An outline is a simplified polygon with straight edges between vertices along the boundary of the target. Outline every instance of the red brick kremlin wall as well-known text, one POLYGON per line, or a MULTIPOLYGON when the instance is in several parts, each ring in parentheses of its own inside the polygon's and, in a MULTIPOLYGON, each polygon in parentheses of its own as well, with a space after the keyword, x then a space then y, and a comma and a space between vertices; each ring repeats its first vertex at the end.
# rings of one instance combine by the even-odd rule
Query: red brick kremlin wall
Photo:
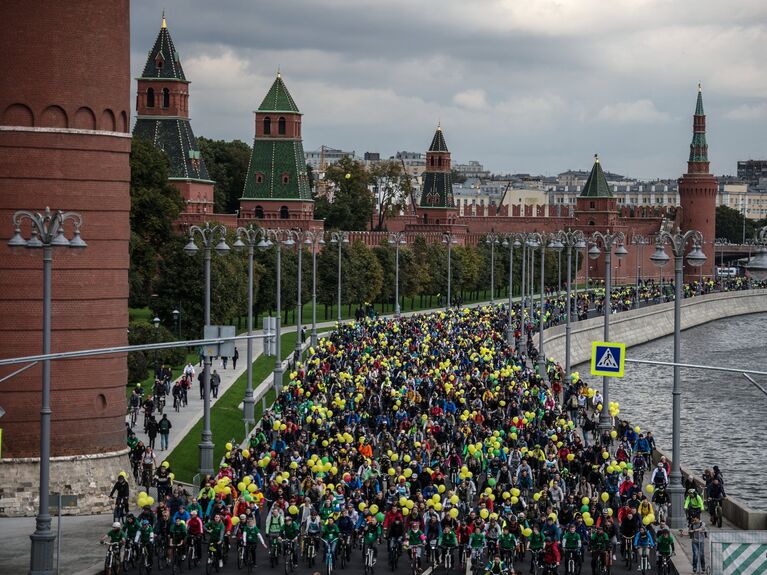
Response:
MULTIPOLYGON (((0 358, 41 353, 42 300, 42 251, 11 253, 5 244, 13 233, 12 214, 17 210, 59 209, 79 212, 83 218, 82 236, 89 246, 77 256, 66 249, 54 251, 52 291, 52 348, 53 352, 127 344, 128 253, 130 196, 129 191, 130 114, 129 0, 102 0, 97 3, 81 0, 30 2, 26 0, 3 0, 0 9, 0 225, 0 358)), ((52 456, 116 451, 125 448, 124 428, 126 365, 125 355, 52 362, 52 456)), ((39 456, 39 437, 41 370, 39 365, 0 383, 0 404, 7 412, 0 422, 3 431, 2 458, 39 456)), ((0 369, 0 378, 19 367, 0 369)))

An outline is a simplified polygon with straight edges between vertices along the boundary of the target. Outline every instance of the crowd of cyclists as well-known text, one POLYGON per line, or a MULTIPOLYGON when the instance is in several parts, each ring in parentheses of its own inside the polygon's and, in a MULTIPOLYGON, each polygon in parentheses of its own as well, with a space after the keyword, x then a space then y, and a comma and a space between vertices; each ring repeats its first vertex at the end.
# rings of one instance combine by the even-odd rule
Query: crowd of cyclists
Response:
MULTIPOLYGON (((259 544, 272 567, 281 564, 287 573, 303 562, 309 567, 321 566, 328 572, 348 564, 357 550, 366 573, 372 573, 385 549, 387 566, 394 571, 405 560, 414 575, 430 567, 447 572, 471 566, 473 572, 499 575, 515 572, 579 574, 585 561, 595 575, 608 574, 615 560, 668 574, 675 541, 666 523, 670 503, 666 490, 670 468, 664 457, 655 463, 653 435, 620 420, 618 404, 603 405, 600 393, 549 359, 542 375, 534 367, 533 324, 519 305, 515 306, 516 346, 506 344, 507 311, 503 306, 457 309, 399 319, 372 318, 341 326, 309 352, 290 375, 290 380, 242 446, 227 444, 226 456, 217 473, 193 488, 177 486, 167 460, 157 467, 151 447, 140 445, 128 429, 129 442, 142 461, 149 460, 157 502, 142 490, 135 501, 128 500, 127 473, 119 478, 112 493, 116 496, 115 523, 105 540, 111 543, 107 564, 149 572, 154 565, 176 567, 204 564, 207 572, 219 571, 233 554, 239 567, 254 569, 259 544), (598 429, 600 411, 608 409, 614 424, 611 430, 598 429)), ((702 493, 690 482, 684 506, 690 518, 690 534, 706 532, 698 516, 709 499, 712 518, 725 496, 723 475, 714 467, 702 493)), ((599 290, 587 296, 599 306, 599 290)))

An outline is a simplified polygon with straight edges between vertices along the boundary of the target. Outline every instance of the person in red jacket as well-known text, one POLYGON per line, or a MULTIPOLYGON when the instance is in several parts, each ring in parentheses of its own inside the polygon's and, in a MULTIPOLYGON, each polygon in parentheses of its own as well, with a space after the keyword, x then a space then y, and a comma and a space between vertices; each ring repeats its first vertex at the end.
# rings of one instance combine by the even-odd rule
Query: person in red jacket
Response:
POLYGON ((394 506, 386 513, 383 524, 383 529, 387 531, 391 524, 397 520, 404 523, 404 518, 401 511, 398 507, 394 506))
POLYGON ((557 541, 547 538, 545 544, 543 554, 543 563, 555 572, 561 560, 561 553, 557 541))
POLYGON ((202 547, 201 543, 203 535, 204 527, 203 523, 196 510, 192 510, 190 513, 190 518, 187 524, 187 532, 188 536, 187 541, 187 549, 191 549, 191 546, 194 545, 197 559, 201 558, 202 547))

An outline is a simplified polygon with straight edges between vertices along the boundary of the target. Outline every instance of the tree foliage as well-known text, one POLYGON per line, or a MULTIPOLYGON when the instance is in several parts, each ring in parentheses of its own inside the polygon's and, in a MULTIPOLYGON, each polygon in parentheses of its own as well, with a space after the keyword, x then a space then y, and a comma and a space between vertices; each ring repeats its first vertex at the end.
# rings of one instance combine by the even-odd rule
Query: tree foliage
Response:
POLYGON ((401 162, 394 160, 389 160, 376 163, 370 169, 369 174, 377 193, 375 198, 377 215, 376 230, 385 230, 385 221, 387 217, 398 215, 401 209, 405 207, 412 193, 412 187, 411 180, 408 174, 404 172, 401 162))
POLYGON ((233 213, 239 209, 239 201, 242 195, 251 153, 251 149, 249 145, 239 140, 228 141, 207 139, 200 136, 198 140, 199 148, 211 179, 215 181, 214 192, 215 213, 233 213))
MULTIPOLYGON (((150 368, 154 369, 155 364, 160 365, 179 365, 184 361, 185 353, 181 348, 132 352, 128 354, 129 383, 141 382, 148 377, 150 368)), ((176 340, 174 336, 163 324, 157 327, 145 321, 129 323, 128 345, 136 345, 167 342, 176 340)))
POLYGON ((147 140, 133 139, 130 159, 131 177, 130 191, 131 195, 130 223, 131 227, 129 285, 129 305, 133 307, 142 307, 147 305, 154 288, 162 261, 160 255, 161 248, 174 237, 172 225, 184 207, 184 202, 178 190, 168 182, 169 164, 166 154, 147 140))
POLYGON ((333 198, 331 203, 326 197, 317 198, 315 205, 315 218, 320 219, 325 219, 326 227, 332 229, 359 230, 366 230, 372 221, 375 205, 375 200, 368 187, 371 182, 371 177, 363 164, 348 157, 344 157, 338 162, 327 167, 325 174, 325 179, 332 189, 333 198))

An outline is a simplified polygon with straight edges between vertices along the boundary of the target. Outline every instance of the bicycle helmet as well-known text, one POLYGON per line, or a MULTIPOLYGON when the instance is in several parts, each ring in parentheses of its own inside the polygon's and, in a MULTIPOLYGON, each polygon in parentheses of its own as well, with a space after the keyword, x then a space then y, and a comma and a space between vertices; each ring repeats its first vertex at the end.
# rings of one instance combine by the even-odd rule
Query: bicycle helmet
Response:
POLYGON ((142 527, 144 526, 148 526, 149 525, 149 521, 147 519, 143 519, 141 523, 142 527))
POLYGON ((118 522, 114 522, 112 526, 115 529, 121 528, 121 524, 118 522))

